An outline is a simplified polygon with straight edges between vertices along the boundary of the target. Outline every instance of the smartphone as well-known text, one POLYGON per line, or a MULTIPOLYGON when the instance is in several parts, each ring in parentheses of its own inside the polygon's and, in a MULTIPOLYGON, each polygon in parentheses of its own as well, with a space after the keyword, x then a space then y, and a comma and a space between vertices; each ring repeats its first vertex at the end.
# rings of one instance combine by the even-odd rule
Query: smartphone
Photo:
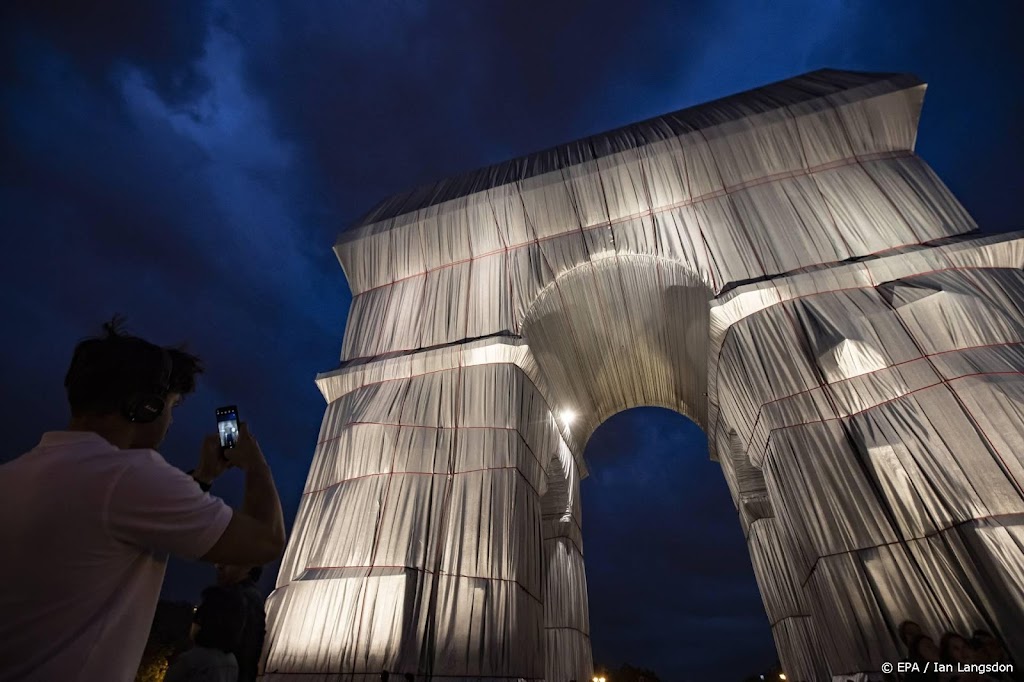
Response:
POLYGON ((216 414, 217 425, 221 448, 224 449, 234 448, 239 438, 239 427, 238 410, 236 406, 232 405, 216 408, 216 414))

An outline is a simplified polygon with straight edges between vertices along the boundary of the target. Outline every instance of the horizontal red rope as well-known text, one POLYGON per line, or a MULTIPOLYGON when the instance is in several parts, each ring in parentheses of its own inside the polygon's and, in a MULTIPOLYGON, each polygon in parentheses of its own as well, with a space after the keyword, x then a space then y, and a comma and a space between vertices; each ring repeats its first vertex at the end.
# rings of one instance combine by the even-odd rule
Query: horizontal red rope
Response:
POLYGON ((535 595, 523 584, 513 579, 484 576, 478 576, 445 572, 437 572, 424 568, 412 566, 388 565, 382 565, 364 566, 355 565, 351 566, 310 566, 305 568, 306 571, 319 570, 341 570, 345 569, 366 570, 370 570, 379 568, 388 569, 398 569, 407 570, 434 575, 441 577, 450 577, 511 583, 520 587, 525 592, 539 603, 544 603, 541 599, 535 595))
POLYGON ((579 226, 565 231, 512 244, 423 270, 353 293, 358 296, 411 279, 425 276, 433 272, 458 266, 476 260, 541 243, 549 240, 611 227, 640 218, 652 216, 718 198, 734 192, 785 179, 801 177, 842 167, 883 159, 914 157, 911 151, 897 151, 858 156, 856 155, 817 166, 790 171, 784 171, 718 189, 655 209, 650 208, 611 220, 604 221, 583 227, 579 226))
POLYGON ((582 630, 582 629, 571 626, 547 626, 547 625, 543 628, 546 630, 569 630, 577 632, 585 637, 585 638, 590 639, 590 636, 588 632, 582 630))
POLYGON ((912 390, 899 396, 893 397, 858 411, 841 416, 836 416, 812 421, 802 422, 772 428, 769 433, 768 444, 771 440, 771 436, 774 432, 808 425, 812 425, 845 419, 859 415, 914 394, 918 392, 963 379, 981 376, 1016 375, 1024 375, 1024 369, 1015 371, 981 372, 972 373, 946 379, 941 379, 935 383, 912 390))
POLYGON ((900 366, 917 362, 926 361, 930 358, 948 354, 986 348, 1013 346, 1019 346, 1024 345, 1024 341, 993 343, 922 354, 921 356, 907 360, 898 362, 888 366, 836 381, 811 387, 794 393, 767 401, 760 406, 751 431, 751 437, 746 447, 747 452, 753 443, 753 438, 765 407, 773 404, 815 391, 821 390, 863 377, 886 371, 900 366))
MULTIPOLYGON (((766 275, 769 279, 782 278, 793 275, 804 274, 822 269, 826 269, 832 267, 839 267, 851 265, 852 264, 844 261, 834 262, 820 263, 804 266, 793 271, 774 273, 770 275, 766 275)), ((935 237, 925 241, 913 242, 888 246, 881 250, 856 256, 859 259, 867 259, 901 249, 917 246, 925 246, 931 244, 929 243, 946 237, 935 237)), ((413 346, 409 347, 388 349, 386 354, 407 353, 422 350, 423 346, 413 346)), ((381 354, 374 354, 349 358, 345 358, 344 362, 348 363, 363 362, 370 360, 379 356, 381 354)), ((926 272, 913 275, 908 275, 908 278, 949 270, 966 270, 971 268, 950 267, 926 272)), ((632 255, 650 256, 652 258, 664 260, 672 260, 663 256, 652 254, 628 254, 632 255)), ((850 287, 843 289, 830 290, 835 291, 853 290, 861 288, 871 288, 869 287, 850 287)), ((564 236, 570 234, 575 231, 570 231, 559 236, 564 236)), ((764 281, 760 279, 755 279, 755 282, 764 281)), ((709 274, 713 276, 713 272, 709 270, 709 274)), ((588 231, 597 228, 587 228, 588 231)), ((871 277, 870 269, 868 271, 869 277, 871 277)), ((414 277, 425 276, 423 275, 415 275, 414 277)), ((746 284, 739 284, 736 286, 743 286, 746 284)), ((807 294, 808 297, 816 294, 807 294)), ((871 287, 876 286, 873 282, 871 287)), ((587 261, 588 265, 592 261, 587 261)), ((973 268, 975 269, 985 269, 983 268, 973 268)), ((388 284, 381 286, 391 286, 388 284)))
POLYGON ((868 546, 839 551, 821 555, 816 558, 806 576, 801 583, 801 588, 805 587, 817 568, 820 561, 829 558, 857 553, 862 551, 898 545, 905 546, 909 543, 928 539, 948 532, 952 530, 957 530, 963 526, 975 523, 1006 518, 1024 518, 1024 513, 1005 513, 988 515, 964 520, 945 527, 940 528, 920 536, 908 538, 903 538, 868 546))
MULTIPOLYGON (((715 368, 715 382, 713 386, 709 381, 709 404, 716 409, 715 422, 709 429, 710 437, 714 437, 722 412, 720 403, 716 401, 720 393, 717 383, 721 374, 719 370, 722 354, 732 332, 739 322, 774 307, 790 302, 827 294, 876 288, 878 285, 873 283, 849 287, 844 287, 802 294, 772 302, 729 325, 718 348, 717 360, 710 366, 715 368), (715 400, 710 396, 713 391, 715 400)), ((1007 269, 1011 267, 1005 265, 983 266, 971 266, 951 266, 903 276, 899 281, 903 281, 933 274, 952 271, 961 272, 978 270, 1001 269, 1007 269)))
POLYGON ((535 494, 540 495, 539 491, 536 488, 519 468, 515 466, 506 466, 504 467, 488 467, 468 470, 449 472, 391 471, 373 473, 342 480, 318 489, 303 492, 303 496, 321 492, 338 486, 344 483, 367 478, 383 476, 403 476, 407 475, 411 476, 415 475, 424 476, 451 476, 489 471, 508 470, 514 471, 520 475, 535 494))
POLYGON ((353 421, 343 424, 338 435, 317 442, 318 446, 341 438, 345 430, 350 426, 365 425, 381 426, 397 428, 418 428, 440 430, 452 430, 471 429, 511 431, 517 435, 533 458, 546 474, 547 468, 536 455, 524 436, 515 427, 479 426, 439 426, 417 425, 362 421, 353 421))

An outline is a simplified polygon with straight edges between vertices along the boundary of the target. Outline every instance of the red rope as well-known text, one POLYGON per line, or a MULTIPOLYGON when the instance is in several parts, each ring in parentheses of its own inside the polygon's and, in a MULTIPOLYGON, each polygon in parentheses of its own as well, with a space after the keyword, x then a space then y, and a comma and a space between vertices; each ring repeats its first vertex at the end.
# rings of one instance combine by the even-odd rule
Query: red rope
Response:
MULTIPOLYGON (((741 321, 776 306, 811 297, 841 292, 868 289, 874 289, 875 285, 857 285, 801 294, 772 302, 760 309, 729 325, 718 348, 718 353, 713 366, 716 370, 715 398, 721 394, 717 383, 721 374, 719 370, 722 354, 732 332, 741 321)), ((992 266, 961 266, 940 268, 904 276, 898 281, 903 281, 928 275, 950 271, 966 271, 996 269, 1007 269, 1011 266, 1001 265, 992 266)), ((709 433, 715 433, 721 417, 720 403, 716 403, 715 423, 709 428, 709 433)))
POLYGON ((307 566, 305 571, 319 571, 352 569, 356 570, 377 569, 396 569, 409 570, 441 577, 450 577, 511 583, 518 586, 538 603, 544 602, 526 587, 526 586, 514 579, 453 573, 444 571, 433 571, 424 567, 393 565, 356 565, 354 566, 307 566))
POLYGON ((575 227, 569 230, 541 237, 534 231, 534 238, 440 265, 377 285, 354 293, 356 296, 415 277, 438 270, 452 267, 507 251, 522 248, 545 241, 566 236, 578 231, 585 233, 597 229, 610 228, 615 225, 631 221, 641 217, 653 216, 680 208, 715 199, 737 191, 779 180, 800 177, 843 166, 860 164, 864 162, 889 158, 914 157, 913 151, 883 152, 877 154, 854 156, 805 169, 777 173, 729 186, 723 185, 723 189, 715 190, 695 197, 691 197, 657 209, 647 209, 624 216, 584 227, 575 227))
POLYGON ((907 543, 925 540, 969 524, 1008 517, 1020 518, 1024 516, 1020 513, 1004 513, 988 515, 967 519, 925 534, 921 536, 907 539, 902 538, 884 543, 835 552, 818 556, 815 560, 802 583, 801 587, 805 586, 815 571, 819 562, 823 559, 851 554, 862 551, 897 545, 905 546, 907 543))
POLYGON ((757 416, 751 430, 751 437, 744 451, 748 451, 753 442, 753 436, 765 407, 804 394, 834 386, 863 377, 890 370, 903 365, 922 361, 942 355, 986 348, 1024 345, 1024 341, 1014 341, 979 345, 947 350, 929 354, 925 353, 918 357, 896 363, 852 377, 842 379, 829 383, 811 387, 794 393, 767 401, 759 407, 757 416))
MULTIPOLYGON (((467 470, 448 472, 395 471, 380 472, 358 476, 337 481, 321 488, 302 492, 303 496, 322 492, 348 482, 382 476, 451 476, 490 471, 513 470, 521 476, 535 493, 540 494, 523 472, 516 466, 506 466, 502 467, 487 467, 467 470)), ((386 504, 386 496, 382 507, 386 504)))

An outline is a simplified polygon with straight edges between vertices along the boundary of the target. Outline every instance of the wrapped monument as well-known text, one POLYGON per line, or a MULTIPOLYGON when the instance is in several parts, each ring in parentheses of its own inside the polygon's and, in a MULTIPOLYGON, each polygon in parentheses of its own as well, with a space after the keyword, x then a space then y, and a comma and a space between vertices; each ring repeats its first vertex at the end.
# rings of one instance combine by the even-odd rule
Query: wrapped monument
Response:
POLYGON ((704 429, 731 491, 784 668, 790 681, 877 676, 882 662, 903 659, 896 626, 912 619, 929 631, 990 629, 1020 662, 1024 659, 1024 239, 1020 234, 980 237, 971 218, 913 149, 925 85, 909 75, 819 71, 446 180, 388 199, 340 237, 335 249, 353 291, 340 368, 317 377, 327 408, 302 501, 269 610, 264 680, 377 680, 382 670, 438 680, 588 680, 592 672, 578 483, 587 473, 582 451, 593 429, 617 411, 641 405, 663 406, 685 414, 704 429))

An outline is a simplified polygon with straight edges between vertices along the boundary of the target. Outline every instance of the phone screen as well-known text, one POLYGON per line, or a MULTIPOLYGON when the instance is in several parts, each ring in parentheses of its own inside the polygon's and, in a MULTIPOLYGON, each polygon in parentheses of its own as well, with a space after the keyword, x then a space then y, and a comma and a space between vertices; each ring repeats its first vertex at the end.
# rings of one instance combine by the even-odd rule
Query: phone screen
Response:
POLYGON ((239 430, 238 411, 236 406, 231 405, 217 408, 216 412, 217 424, 221 448, 233 448, 237 443, 239 436, 239 430))

